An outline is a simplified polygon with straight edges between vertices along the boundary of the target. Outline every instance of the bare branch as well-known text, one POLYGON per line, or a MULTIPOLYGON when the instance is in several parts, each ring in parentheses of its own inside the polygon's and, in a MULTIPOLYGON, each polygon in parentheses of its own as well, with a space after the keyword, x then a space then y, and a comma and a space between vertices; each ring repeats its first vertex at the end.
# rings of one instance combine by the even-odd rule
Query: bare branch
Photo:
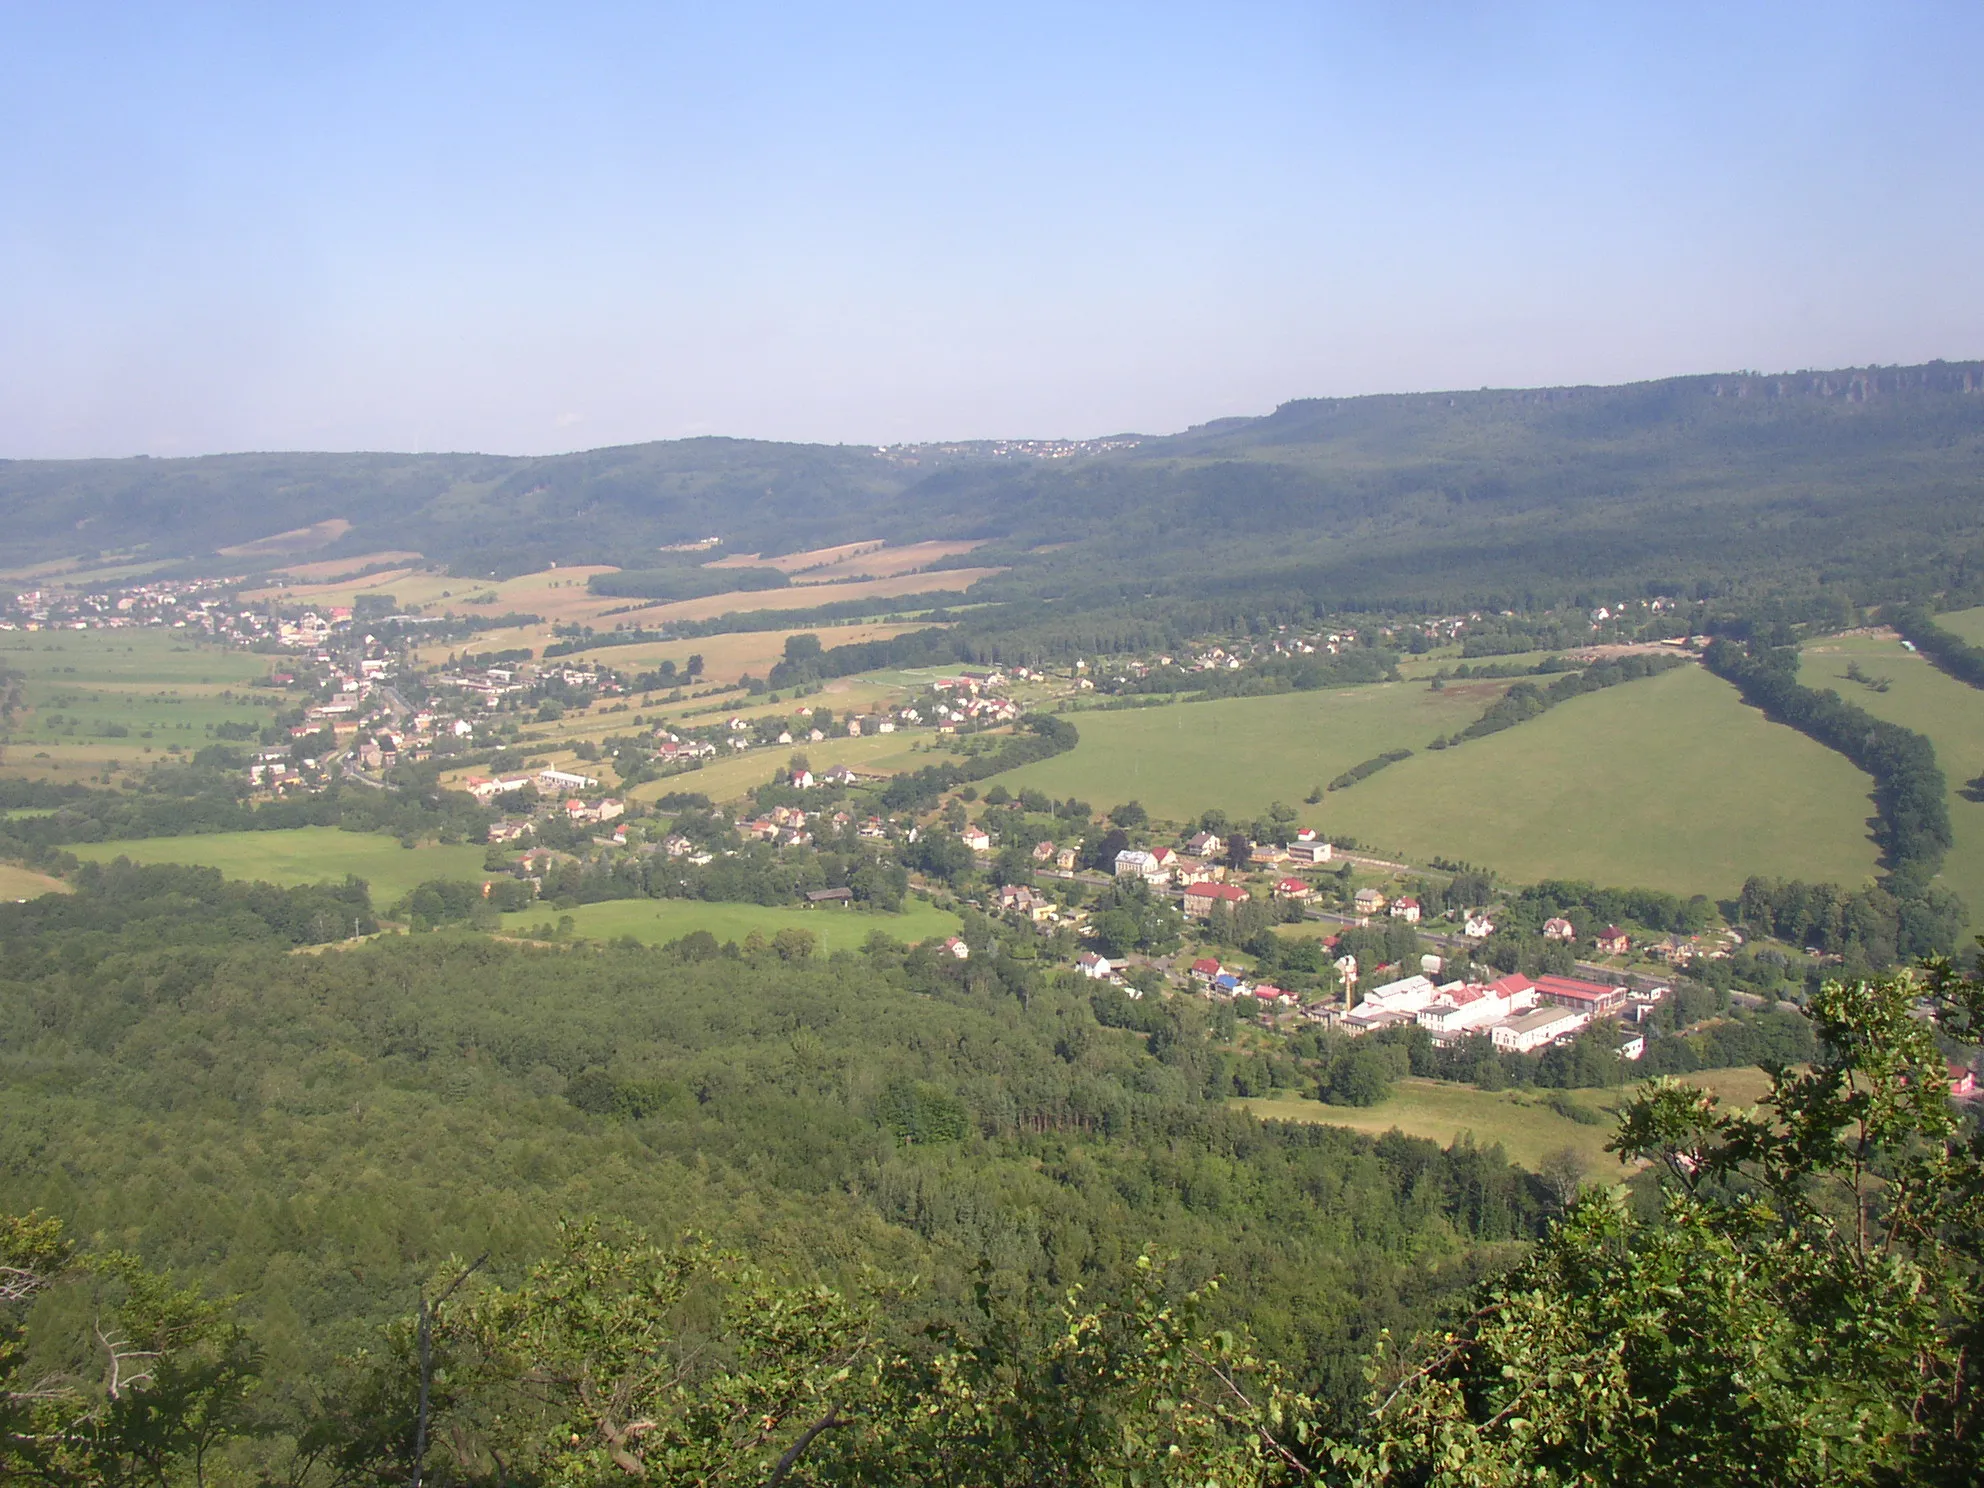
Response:
POLYGON ((767 1480, 765 1488, 778 1488, 795 1464, 823 1432, 849 1424, 838 1416, 838 1402, 830 1405, 825 1415, 806 1429, 780 1459, 767 1480))

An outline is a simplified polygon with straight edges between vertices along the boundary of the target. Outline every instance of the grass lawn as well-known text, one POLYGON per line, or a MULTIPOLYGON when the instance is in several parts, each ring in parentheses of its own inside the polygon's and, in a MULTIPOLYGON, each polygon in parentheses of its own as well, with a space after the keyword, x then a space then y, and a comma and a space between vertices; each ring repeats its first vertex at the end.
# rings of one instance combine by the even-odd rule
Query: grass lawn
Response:
POLYGON ((440 878, 484 880, 484 847, 424 845, 408 851, 393 838, 379 834, 346 832, 333 827, 307 827, 281 831, 223 833, 74 845, 69 849, 87 860, 108 861, 122 855, 137 863, 177 863, 216 867, 228 878, 289 884, 342 880, 349 873, 368 881, 374 906, 381 911, 425 880, 440 878))
POLYGON ((1421 753, 1325 800, 1317 826, 1423 860, 1434 854, 1485 864, 1522 881, 1561 876, 1727 898, 1754 872, 1858 885, 1874 873, 1877 854, 1865 824, 1873 813, 1869 780, 1839 755, 1745 706, 1731 686, 1692 665, 1571 700, 1529 722, 1446 751, 1421 753))
POLYGON ((1954 841, 1939 880, 1964 900, 1971 910, 1973 930, 1984 929, 1984 805, 1959 794, 1967 783, 1984 774, 1984 691, 1948 676, 1920 655, 1906 651, 1897 641, 1867 635, 1830 638, 1805 649, 1799 677, 1809 686, 1831 689, 1876 716, 1920 731, 1930 737, 1947 780, 1954 841), (1868 677, 1888 679, 1889 689, 1882 693, 1844 677, 1847 666, 1856 663, 1868 677))
MULTIPOLYGON (((911 897, 901 914, 864 913, 856 910, 791 908, 688 900, 622 900, 581 906, 569 911, 577 936, 603 940, 629 935, 647 944, 659 944, 705 929, 720 942, 742 941, 754 930, 769 938, 784 928, 801 928, 814 932, 826 952, 858 949, 876 929, 900 941, 912 943, 957 932, 958 918, 911 897)), ((525 933, 546 922, 556 923, 561 916, 546 904, 504 916, 504 928, 513 933, 525 933)))
MULTIPOLYGON (((1453 1083, 1409 1078, 1398 1081, 1387 1101, 1369 1108, 1333 1106, 1305 1097, 1290 1095, 1233 1101, 1263 1119, 1331 1124, 1377 1136, 1393 1130, 1448 1146, 1463 1134, 1483 1146, 1498 1142, 1511 1160, 1533 1170, 1547 1154, 1569 1148, 1584 1158, 1594 1178, 1621 1172, 1619 1158, 1603 1150, 1615 1131, 1611 1116, 1630 1091, 1589 1089, 1567 1092, 1577 1103, 1606 1116, 1602 1125, 1588 1125, 1571 1120, 1543 1104, 1547 1092, 1519 1091, 1488 1092, 1453 1083)), ((1681 1078, 1715 1092, 1726 1106, 1751 1106, 1768 1090, 1768 1077, 1758 1068, 1707 1071, 1681 1078)))
MULTIPOLYGON (((1078 747, 1066 754, 992 778, 1015 792, 1022 786, 1089 801, 1098 811, 1134 798, 1157 817, 1192 821, 1210 807, 1251 818, 1276 799, 1297 806, 1313 788, 1366 759, 1399 746, 1415 748, 1474 719, 1509 683, 1454 683, 1438 694, 1417 683, 1390 683, 1266 697, 1179 704, 1140 710, 1067 714, 1082 736, 1078 747)), ((1346 792, 1307 812, 1306 820, 1328 820, 1332 803, 1346 792)))
POLYGON ((60 880, 19 865, 0 863, 0 902, 20 901, 53 892, 67 893, 72 891, 69 885, 60 880))

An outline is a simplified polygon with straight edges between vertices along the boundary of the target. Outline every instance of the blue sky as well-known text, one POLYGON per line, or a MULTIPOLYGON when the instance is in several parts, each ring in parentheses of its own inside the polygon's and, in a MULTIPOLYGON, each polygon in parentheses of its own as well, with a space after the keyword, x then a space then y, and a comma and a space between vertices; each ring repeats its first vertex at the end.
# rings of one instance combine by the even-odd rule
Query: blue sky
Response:
POLYGON ((1298 397, 1984 356, 1984 154, 1975 141, 1984 7, 1967 4, 1081 4, 116 6, 0 3, 0 457, 195 452, 257 448, 556 450, 704 433, 849 442, 1170 430, 1298 397))

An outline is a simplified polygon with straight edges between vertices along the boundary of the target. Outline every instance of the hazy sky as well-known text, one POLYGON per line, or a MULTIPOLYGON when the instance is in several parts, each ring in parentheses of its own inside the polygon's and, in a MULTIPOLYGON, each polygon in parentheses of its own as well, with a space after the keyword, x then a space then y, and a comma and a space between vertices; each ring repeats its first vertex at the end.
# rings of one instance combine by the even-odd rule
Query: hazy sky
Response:
POLYGON ((1166 430, 1306 396, 1984 356, 1984 5, 1515 3, 907 4, 366 5, 0 4, 0 456, 207 452, 255 448, 555 450, 702 433, 853 442, 1166 430))

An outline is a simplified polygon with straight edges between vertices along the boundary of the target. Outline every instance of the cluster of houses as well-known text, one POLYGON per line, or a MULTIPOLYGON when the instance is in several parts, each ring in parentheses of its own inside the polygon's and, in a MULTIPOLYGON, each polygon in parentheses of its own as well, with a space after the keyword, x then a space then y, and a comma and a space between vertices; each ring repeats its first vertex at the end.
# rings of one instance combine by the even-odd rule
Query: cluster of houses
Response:
MULTIPOLYGON (((1487 983, 1454 981, 1438 985, 1424 972, 1370 989, 1349 1011, 1317 1010, 1317 1015, 1353 1036, 1402 1025, 1415 1025, 1428 1031, 1436 1045, 1445 1046, 1469 1037, 1487 1036, 1498 1050, 1526 1054, 1569 1039, 1594 1021, 1613 1018, 1641 1024, 1668 991, 1662 987, 1646 992, 1568 977, 1507 975, 1487 983)), ((1643 1034, 1627 1029, 1617 1051, 1626 1059, 1638 1059, 1646 1047, 1643 1034)))

